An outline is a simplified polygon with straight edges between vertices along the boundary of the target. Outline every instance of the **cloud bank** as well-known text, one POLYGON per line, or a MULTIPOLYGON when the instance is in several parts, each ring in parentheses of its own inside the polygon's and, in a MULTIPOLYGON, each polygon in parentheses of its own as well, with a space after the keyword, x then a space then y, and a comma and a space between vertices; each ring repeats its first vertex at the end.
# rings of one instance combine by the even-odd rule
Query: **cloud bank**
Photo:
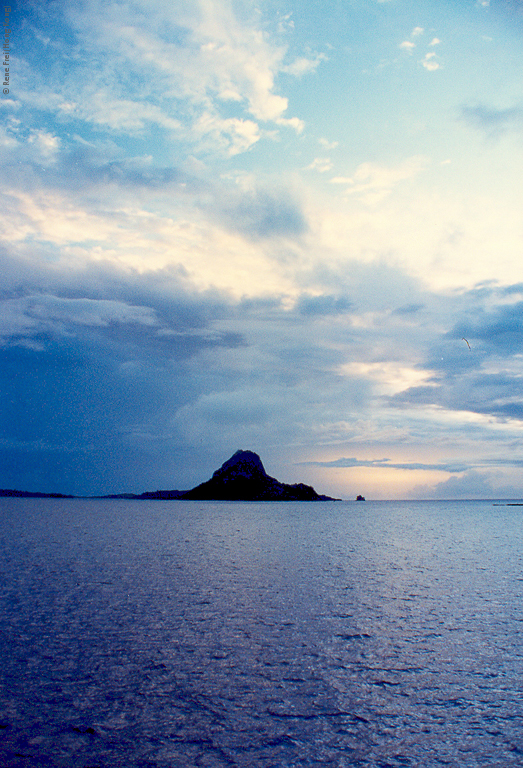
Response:
POLYGON ((30 4, 20 10, 15 68, 10 92, 1 102, 0 380, 2 389, 0 487, 93 494, 195 486, 239 447, 254 449, 285 483, 301 478, 335 496, 389 497, 523 493, 517 459, 523 420, 521 226, 519 54, 512 33, 496 20, 503 44, 492 49, 508 83, 503 94, 491 66, 479 82, 475 74, 495 33, 483 6, 454 9, 450 18, 431 2, 421 16, 391 3, 357 3, 319 25, 314 5, 268 13, 249 2, 114 2, 87 0, 78 3, 30 4), (458 47, 452 28, 468 29, 458 47))

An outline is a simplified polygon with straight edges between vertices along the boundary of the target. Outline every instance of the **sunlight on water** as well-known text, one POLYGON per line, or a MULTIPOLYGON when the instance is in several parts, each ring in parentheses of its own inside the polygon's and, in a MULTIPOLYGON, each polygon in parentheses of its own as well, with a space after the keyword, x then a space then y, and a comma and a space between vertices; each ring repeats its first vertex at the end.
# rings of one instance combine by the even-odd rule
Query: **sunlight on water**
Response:
POLYGON ((521 734, 523 653, 520 638, 523 618, 522 507, 493 506, 492 502, 398 502, 269 504, 1 499, 0 505, 2 676, 0 699, 0 762, 3 767, 34 766, 160 766, 164 768, 218 766, 517 766, 523 764, 523 738, 521 734))

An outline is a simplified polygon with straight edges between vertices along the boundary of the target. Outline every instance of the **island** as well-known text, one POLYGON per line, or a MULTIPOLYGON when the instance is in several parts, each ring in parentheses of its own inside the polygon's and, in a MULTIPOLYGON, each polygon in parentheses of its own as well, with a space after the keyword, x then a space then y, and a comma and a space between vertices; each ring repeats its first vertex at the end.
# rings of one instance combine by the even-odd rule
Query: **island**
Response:
POLYGON ((188 491, 162 490, 142 494, 135 498, 148 499, 164 499, 246 501, 336 501, 332 497, 318 494, 313 487, 301 483, 289 485, 281 482, 267 474, 258 454, 248 450, 239 450, 215 472, 209 480, 188 491))
MULTIPOLYGON (((89 498, 135 500, 208 500, 241 501, 333 501, 340 500, 324 495, 318 494, 313 487, 302 483, 292 484, 283 483, 267 474, 258 454, 248 450, 239 450, 219 468, 215 471, 210 479, 190 490, 161 490, 146 492, 141 494, 125 493, 93 497, 89 498)), ((78 498, 59 494, 34 493, 0 489, 0 496, 34 497, 43 498, 78 498)))

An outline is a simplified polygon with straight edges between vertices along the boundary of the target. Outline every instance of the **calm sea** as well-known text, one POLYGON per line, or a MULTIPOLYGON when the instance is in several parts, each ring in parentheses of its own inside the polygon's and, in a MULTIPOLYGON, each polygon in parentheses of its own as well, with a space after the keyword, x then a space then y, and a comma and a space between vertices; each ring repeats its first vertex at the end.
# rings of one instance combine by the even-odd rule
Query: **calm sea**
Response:
POLYGON ((340 766, 522 766, 523 756, 523 507, 496 506, 491 502, 255 503, 0 499, 1 617, 0 765, 4 768, 43 766, 73 768, 146 768, 340 766))

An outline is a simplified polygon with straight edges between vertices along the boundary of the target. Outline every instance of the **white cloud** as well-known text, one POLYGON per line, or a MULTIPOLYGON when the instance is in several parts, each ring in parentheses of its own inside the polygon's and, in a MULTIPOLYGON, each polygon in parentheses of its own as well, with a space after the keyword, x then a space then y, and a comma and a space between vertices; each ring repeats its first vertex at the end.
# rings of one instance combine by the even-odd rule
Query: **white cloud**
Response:
POLYGON ((224 119, 208 112, 203 114, 193 126, 193 133, 203 141, 202 147, 205 147, 207 141, 211 140, 212 146, 223 148, 230 157, 246 151, 258 141, 261 135, 258 124, 254 121, 237 118, 224 119))
POLYGON ((357 168, 353 177, 335 177, 330 181, 335 184, 342 184, 347 186, 345 193, 351 195, 355 195, 368 204, 372 205, 379 202, 389 195, 399 183, 413 178, 419 174, 428 164, 427 158, 420 156, 415 156, 391 167, 369 162, 363 163, 357 168))
POLYGON ((55 160, 60 148, 60 139, 57 137, 43 130, 37 130, 31 132, 27 143, 34 145, 43 162, 52 162, 55 160))
POLYGON ((0 126, 0 149, 11 150, 17 147, 18 143, 17 139, 12 135, 2 126, 0 126))
POLYGON ((409 52, 413 52, 411 51, 417 46, 411 41, 403 41, 399 46, 400 48, 409 52))
POLYGON ((297 134, 301 134, 305 127, 305 123, 300 119, 295 117, 293 118, 283 118, 283 117, 276 120, 276 124, 281 126, 291 128, 296 131, 297 134))
MULTIPOLYGON (((518 165, 514 166, 512 175, 504 176, 512 192, 512 196, 496 195, 494 177, 489 189, 479 183, 455 187, 452 183, 453 168, 462 161, 454 156, 451 164, 430 163, 429 159, 412 162, 410 167, 365 163, 351 176, 338 176, 331 179, 334 189, 338 187, 341 193, 337 201, 310 214, 314 247, 330 265, 330 269, 339 276, 344 270, 353 271, 353 266, 345 266, 352 257, 356 262, 401 264, 409 275, 417 276, 424 284, 437 291, 456 290, 464 286, 471 287, 481 281, 495 278, 504 284, 517 283, 521 280, 520 267, 521 236, 518 211, 522 205, 517 183, 518 165), (443 171, 442 187, 433 183, 443 171), (411 177, 398 181, 400 175, 411 177), (365 211, 360 202, 368 206, 365 211), (494 267, 493 252, 496 256, 494 267)), ((383 290, 388 295, 392 289, 389 279, 383 290)))
MULTIPOLYGON (((146 35, 134 18, 129 21, 134 26, 118 30, 124 32, 131 46, 129 59, 137 52, 149 58, 151 66, 167 75, 173 95, 188 95, 193 101, 206 103, 214 94, 231 93, 247 102, 249 110, 254 117, 261 120, 273 120, 283 115, 287 108, 287 99, 274 93, 274 77, 280 68, 285 49, 271 45, 263 34, 256 27, 240 24, 227 3, 208 3, 195 1, 195 13, 185 20, 190 32, 187 44, 180 45, 164 42, 158 33, 146 35)), ((164 14, 170 22, 170 14, 161 3, 156 9, 159 19, 164 14)))
POLYGON ((436 54, 432 52, 426 54, 424 58, 421 62, 422 66, 429 71, 435 71, 440 69, 440 64, 435 60, 436 54))
POLYGON ((292 31, 295 26, 294 22, 292 18, 292 13, 288 13, 279 19, 277 28, 278 34, 282 35, 292 31))
POLYGON ((422 62, 422 66, 426 69, 431 72, 440 69, 440 64, 434 61, 429 61, 425 60, 422 62))
POLYGON ((180 121, 170 116, 157 105, 128 98, 118 98, 109 90, 104 88, 97 90, 88 85, 83 92, 82 97, 75 102, 70 101, 57 104, 57 108, 66 115, 125 133, 138 133, 144 130, 150 124, 157 125, 171 131, 178 131, 181 126, 180 121))
POLYGON ((413 37, 422 35, 424 32, 424 28, 418 26, 414 28, 411 34, 413 37))
POLYGON ((442 41, 439 38, 435 37, 430 43, 429 45, 431 46, 435 46, 441 44, 442 41))
POLYGON ((226 88, 218 94, 219 98, 224 101, 232 101, 241 102, 242 98, 238 91, 231 88, 226 88))
POLYGON ((377 391, 381 394, 391 395, 405 390, 410 387, 422 385, 433 375, 433 371, 421 370, 406 366, 402 361, 392 360, 394 361, 366 362, 359 361, 357 362, 351 361, 341 366, 339 370, 340 374, 352 378, 362 378, 376 382, 377 391))
POLYGON ((326 54, 317 54, 314 59, 309 59, 305 57, 298 57, 293 63, 289 65, 282 66, 282 71, 294 76, 299 77, 315 71, 321 62, 327 59, 326 54))
POLYGON ((318 141, 321 146, 325 149, 328 150, 332 150, 338 147, 339 143, 339 142, 335 141, 331 142, 324 138, 319 138, 318 141))
POLYGON ((330 158, 326 157, 319 157, 314 159, 310 165, 306 166, 305 170, 315 170, 321 173, 325 173, 333 169, 333 164, 330 158))
POLYGON ((60 109, 62 114, 83 119, 124 132, 140 132, 150 125, 157 125, 187 139, 189 130, 196 124, 198 136, 206 135, 205 150, 208 152, 210 135, 217 137, 217 148, 234 154, 247 150, 260 136, 252 126, 253 121, 272 122, 301 132, 304 124, 298 117, 286 115, 289 99, 276 92, 275 79, 283 71, 299 76, 315 70, 325 56, 321 53, 312 58, 301 57, 289 65, 282 64, 287 49, 270 41, 266 33, 258 27, 256 17, 238 19, 227 0, 212 3, 202 0, 171 8, 159 0, 150 0, 146 13, 141 4, 113 5, 92 0, 87 9, 71 9, 69 13, 87 49, 94 52, 100 65, 95 74, 85 78, 81 62, 78 69, 72 68, 65 79, 44 95, 25 94, 26 100, 34 102, 38 97, 46 109, 60 109), (242 105, 246 116, 236 115, 238 122, 224 123, 232 117, 222 111, 231 101, 242 105), (202 133, 202 126, 210 117, 226 128, 202 133), (227 132, 237 138, 228 143, 222 140, 227 132), (104 68, 104 61, 111 61, 111 68, 104 68))
POLYGON ((62 195, 44 190, 38 193, 31 194, 25 191, 11 190, 5 200, 11 200, 13 205, 12 214, 1 221, 4 230, 2 234, 5 240, 15 242, 29 238, 39 242, 46 242, 61 246, 84 241, 91 242, 99 241, 107 244, 120 233, 119 222, 111 217, 115 214, 114 209, 108 209, 103 213, 90 211, 73 203, 69 195, 62 195))

